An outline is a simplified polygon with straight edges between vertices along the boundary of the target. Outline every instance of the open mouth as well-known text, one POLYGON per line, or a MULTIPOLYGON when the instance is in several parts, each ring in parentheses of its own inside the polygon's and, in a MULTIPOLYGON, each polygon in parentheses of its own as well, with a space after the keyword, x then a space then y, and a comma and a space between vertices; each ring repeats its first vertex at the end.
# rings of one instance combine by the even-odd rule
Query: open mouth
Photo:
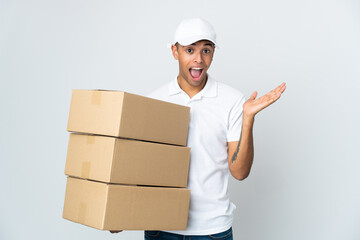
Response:
POLYGON ((203 68, 190 68, 189 71, 191 76, 194 81, 199 81, 201 78, 203 72, 203 68))

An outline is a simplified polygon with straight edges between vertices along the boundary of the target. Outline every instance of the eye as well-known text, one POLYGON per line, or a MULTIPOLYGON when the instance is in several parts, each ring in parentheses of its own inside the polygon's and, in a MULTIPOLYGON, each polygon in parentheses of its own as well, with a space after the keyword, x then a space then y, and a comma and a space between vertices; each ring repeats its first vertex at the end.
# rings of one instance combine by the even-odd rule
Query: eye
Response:
POLYGON ((208 49, 204 49, 203 52, 207 54, 208 53, 210 53, 210 50, 208 49))
POLYGON ((193 49, 189 48, 185 50, 187 51, 186 52, 188 53, 192 53, 193 51, 193 49))

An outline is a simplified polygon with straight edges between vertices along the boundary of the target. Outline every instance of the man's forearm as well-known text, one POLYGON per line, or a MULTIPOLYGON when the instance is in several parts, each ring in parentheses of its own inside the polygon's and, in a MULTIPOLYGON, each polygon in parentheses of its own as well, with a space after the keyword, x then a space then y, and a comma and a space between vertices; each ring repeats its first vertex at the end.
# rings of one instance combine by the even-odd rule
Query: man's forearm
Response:
POLYGON ((252 164, 254 155, 253 138, 253 131, 254 117, 247 117, 243 116, 242 132, 237 146, 234 153, 232 153, 231 158, 231 162, 229 162, 230 166, 230 170, 233 176, 237 179, 242 180, 246 178, 249 174, 251 169, 252 164))
POLYGON ((286 85, 287 84, 283 83, 267 94, 257 99, 257 92, 255 91, 250 97, 243 105, 243 116, 242 131, 241 136, 238 142, 228 142, 229 160, 229 168, 233 176, 237 179, 242 180, 246 178, 249 174, 251 169, 254 154, 253 139, 253 131, 254 119, 256 114, 263 109, 267 107, 279 99, 281 95, 286 89, 286 85))

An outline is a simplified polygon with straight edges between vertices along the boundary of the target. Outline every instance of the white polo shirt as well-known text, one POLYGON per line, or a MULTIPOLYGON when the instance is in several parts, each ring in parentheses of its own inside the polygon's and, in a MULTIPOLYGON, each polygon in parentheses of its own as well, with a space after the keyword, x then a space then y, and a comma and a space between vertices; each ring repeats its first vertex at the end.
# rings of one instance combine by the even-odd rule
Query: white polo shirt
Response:
POLYGON ((245 100, 244 95, 237 90, 225 84, 216 81, 209 76, 207 82, 203 89, 191 99, 180 87, 176 79, 148 95, 148 97, 191 107, 190 116, 188 142, 187 146, 191 148, 191 153, 189 173, 188 187, 191 191, 188 225, 186 231, 168 231, 175 233, 186 235, 206 235, 218 233, 226 230, 232 226, 233 216, 233 212, 236 207, 229 199, 228 190, 228 180, 230 173, 228 165, 228 152, 227 142, 238 141, 240 137, 242 124, 242 107, 245 100))

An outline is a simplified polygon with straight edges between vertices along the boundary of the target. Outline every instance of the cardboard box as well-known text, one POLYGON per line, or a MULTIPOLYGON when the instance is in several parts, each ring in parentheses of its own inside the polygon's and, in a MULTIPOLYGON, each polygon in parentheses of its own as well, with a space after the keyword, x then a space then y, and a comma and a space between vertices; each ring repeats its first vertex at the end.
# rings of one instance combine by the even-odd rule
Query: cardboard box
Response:
POLYGON ((95 228, 102 230, 185 230, 187 225, 188 212, 190 196, 190 190, 181 188, 144 187, 102 183, 98 182, 68 177, 65 200, 63 212, 63 218, 95 228))
POLYGON ((190 113, 190 108, 185 106, 170 103, 120 91, 88 90, 74 90, 73 89, 67 130, 71 132, 77 132, 128 138, 165 143, 170 144, 186 146, 190 113))
POLYGON ((147 185, 181 187, 187 187, 190 153, 190 148, 186 147, 162 144, 133 140, 102 136, 92 135, 76 134, 70 133, 65 171, 66 175, 112 183, 147 185))

